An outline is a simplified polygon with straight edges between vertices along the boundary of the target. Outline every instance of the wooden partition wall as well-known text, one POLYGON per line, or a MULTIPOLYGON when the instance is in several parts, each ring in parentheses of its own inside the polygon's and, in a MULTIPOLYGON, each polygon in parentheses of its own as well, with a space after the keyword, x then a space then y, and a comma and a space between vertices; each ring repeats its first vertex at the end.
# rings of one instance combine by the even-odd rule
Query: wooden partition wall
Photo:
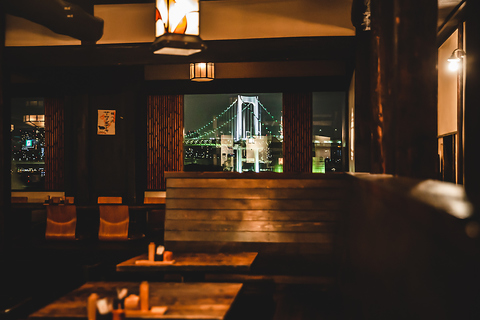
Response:
POLYGON ((343 196, 348 193, 350 176, 343 174, 320 175, 316 174, 237 173, 229 172, 167 172, 167 188, 165 232, 165 245, 174 251, 255 251, 263 254, 307 256, 333 254, 338 223, 341 219, 345 205, 343 196))
POLYGON ((283 93, 283 125, 284 133, 283 152, 284 162, 283 171, 287 173, 290 172, 312 172, 312 92, 307 93, 283 93))
POLYGON ((183 95, 156 95, 148 97, 147 130, 147 190, 165 190, 165 171, 183 171, 183 156, 184 100, 183 95))
POLYGON ((57 98, 44 98, 45 120, 45 169, 46 173, 45 180, 45 190, 64 190, 64 100, 57 98))

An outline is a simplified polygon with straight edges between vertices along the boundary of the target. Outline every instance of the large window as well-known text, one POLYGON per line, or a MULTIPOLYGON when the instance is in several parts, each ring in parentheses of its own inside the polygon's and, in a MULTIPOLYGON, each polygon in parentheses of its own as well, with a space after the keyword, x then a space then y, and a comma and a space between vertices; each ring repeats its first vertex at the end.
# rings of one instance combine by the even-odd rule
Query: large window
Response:
POLYGON ((19 98, 17 99, 12 99, 11 118, 11 127, 12 147, 11 158, 12 156, 11 180, 12 190, 43 190, 45 187, 45 122, 44 103, 43 99, 28 98, 19 98))
POLYGON ((313 159, 312 172, 316 173, 335 172, 343 171, 344 167, 342 153, 342 143, 344 116, 346 97, 344 92, 314 92, 312 97, 313 121, 312 127, 313 137, 313 159))
POLYGON ((283 172, 282 145, 283 140, 282 117, 282 93, 266 93, 242 94, 221 94, 185 95, 184 106, 184 171, 232 171, 239 172, 250 171, 257 172, 268 171, 283 172))

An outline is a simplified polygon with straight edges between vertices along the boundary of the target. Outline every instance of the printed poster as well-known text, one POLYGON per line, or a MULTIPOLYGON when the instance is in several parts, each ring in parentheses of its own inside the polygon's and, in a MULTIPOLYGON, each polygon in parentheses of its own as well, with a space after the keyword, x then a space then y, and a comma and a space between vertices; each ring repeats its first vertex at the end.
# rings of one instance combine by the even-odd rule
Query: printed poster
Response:
POLYGON ((115 135, 115 115, 116 111, 114 110, 98 110, 98 117, 97 134, 100 135, 115 135))

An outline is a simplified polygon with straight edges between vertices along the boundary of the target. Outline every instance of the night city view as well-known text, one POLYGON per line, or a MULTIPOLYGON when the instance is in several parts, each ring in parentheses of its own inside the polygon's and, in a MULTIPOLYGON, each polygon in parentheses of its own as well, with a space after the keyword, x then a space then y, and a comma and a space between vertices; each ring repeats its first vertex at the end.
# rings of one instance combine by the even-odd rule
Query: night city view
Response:
POLYGON ((282 117, 282 94, 270 93, 268 94, 220 94, 198 95, 185 95, 184 171, 228 171, 243 172, 248 171, 259 172, 270 171, 283 172, 282 144, 283 140, 282 117))
POLYGON ((312 97, 312 114, 313 150, 312 173, 340 172, 344 170, 344 161, 342 152, 344 139, 343 140, 346 102, 346 95, 342 92, 313 92, 312 97))
MULTIPOLYGON (((184 119, 185 123, 184 140, 184 171, 207 171, 262 172, 266 171, 283 172, 283 136, 282 93, 262 93, 260 94, 219 94, 185 95, 184 119)), ((312 172, 319 173, 343 171, 342 148, 342 141, 345 100, 345 94, 341 92, 314 92, 313 97, 313 102, 312 172)))
POLYGON ((45 121, 43 99, 12 99, 11 130, 12 163, 11 170, 11 178, 12 190, 43 190, 45 177, 45 132, 44 125, 45 121))

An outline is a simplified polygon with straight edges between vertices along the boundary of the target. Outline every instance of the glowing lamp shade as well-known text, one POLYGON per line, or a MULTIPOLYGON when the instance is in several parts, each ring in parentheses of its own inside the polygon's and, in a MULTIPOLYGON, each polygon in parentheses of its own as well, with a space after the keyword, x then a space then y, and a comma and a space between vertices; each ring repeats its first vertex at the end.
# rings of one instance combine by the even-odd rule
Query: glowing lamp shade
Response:
POLYGON ((448 68, 452 71, 457 71, 460 67, 460 63, 461 65, 462 58, 464 58, 466 54, 465 51, 464 51, 460 49, 455 49, 452 54, 448 59, 449 64, 448 68))
POLYGON ((23 122, 31 126, 38 127, 45 127, 45 115, 24 115, 23 120, 23 122))
POLYGON ((186 56, 199 52, 207 48, 199 36, 199 0, 156 0, 156 7, 155 25, 156 35, 156 39, 153 44, 153 50, 155 54, 181 55, 186 56))
POLYGON ((193 81, 197 81, 201 82, 210 81, 214 79, 214 63, 206 63, 202 62, 200 63, 191 63, 190 66, 190 79, 193 81))

